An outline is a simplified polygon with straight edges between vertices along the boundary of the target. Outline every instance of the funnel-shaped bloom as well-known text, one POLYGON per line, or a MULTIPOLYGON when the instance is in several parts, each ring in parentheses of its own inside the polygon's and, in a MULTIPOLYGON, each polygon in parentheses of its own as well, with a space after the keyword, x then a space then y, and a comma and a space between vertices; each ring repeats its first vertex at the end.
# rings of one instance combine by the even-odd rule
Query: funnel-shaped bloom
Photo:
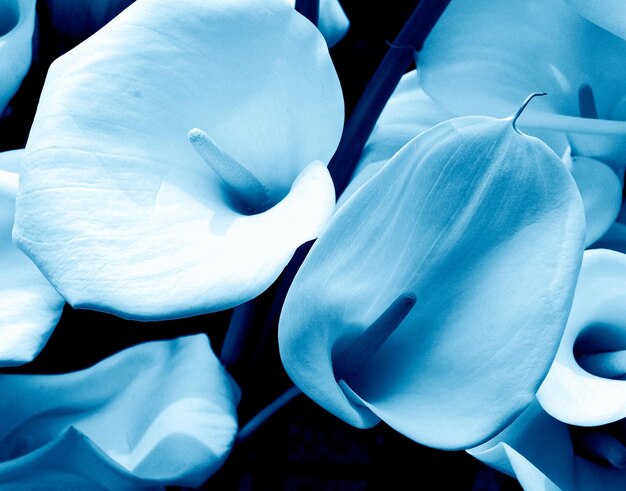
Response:
MULTIPOLYGON (((577 154, 598 159, 611 164, 622 175, 625 162, 626 142, 626 41, 593 24, 577 14, 564 0, 530 0, 522 2, 514 0, 460 0, 451 3, 427 39, 418 57, 418 69, 424 89, 440 104, 457 115, 483 114, 500 117, 510 113, 528 93, 539 90, 547 92, 548 96, 539 101, 520 118, 520 127, 542 138, 557 150, 562 149, 568 140, 577 154), (589 90, 579 91, 582 87, 590 87, 596 103, 590 104, 589 90), (595 105, 595 114, 588 106, 595 105)), ((584 2, 595 5, 603 2, 584 2)))
POLYGON ((13 237, 72 306, 106 311, 130 318, 157 319, 181 317, 233 307, 258 295, 274 281, 300 244, 316 237, 334 210, 334 189, 326 167, 340 137, 344 115, 340 86, 325 43, 318 31, 285 1, 225 0, 146 0, 134 4, 82 44, 54 62, 48 74, 23 160, 13 237), (257 208, 241 205, 259 194, 266 198, 257 208))
POLYGON ((167 485, 198 486, 219 468, 229 453, 237 432, 236 404, 239 398, 239 389, 211 351, 206 335, 196 335, 175 340, 146 343, 123 351, 86 370, 62 375, 0 375, 0 389, 5 402, 0 409, 0 487, 11 489, 110 489, 120 490, 159 489, 167 485))
POLYGON ((572 177, 552 151, 540 141, 517 133, 510 120, 476 117, 451 119, 422 133, 405 145, 388 163, 341 206, 307 256, 288 293, 279 322, 279 347, 286 371, 303 392, 337 416, 358 427, 370 426, 380 419, 419 443, 442 448, 467 448, 490 437, 510 422, 532 399, 555 354, 569 310, 582 253, 584 226, 582 203, 572 177), (351 360, 369 351, 369 359, 351 360))
POLYGON ((35 23, 35 12, 36 0, 0 0, 0 115, 20 87, 22 81, 30 67, 32 56, 32 40, 35 23))
POLYGON ((31 361, 42 349, 59 320, 65 302, 26 255, 14 246, 11 240, 11 232, 13 225, 15 206, 15 197, 18 187, 18 169, 23 150, 0 153, 0 333, 0 366, 18 365, 31 361))
POLYGON ((596 426, 626 418, 626 368, 626 255, 616 251, 598 249, 586 251, 568 324, 552 367, 536 396, 547 412, 556 418, 567 423, 582 426, 596 426))

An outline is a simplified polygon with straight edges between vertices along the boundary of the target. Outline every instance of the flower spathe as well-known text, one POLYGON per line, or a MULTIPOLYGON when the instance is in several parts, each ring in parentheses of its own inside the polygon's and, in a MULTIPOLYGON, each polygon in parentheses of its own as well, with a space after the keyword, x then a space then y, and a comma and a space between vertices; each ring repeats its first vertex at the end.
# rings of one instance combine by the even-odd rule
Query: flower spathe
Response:
POLYGON ((147 0, 133 4, 93 36, 51 65, 24 156, 13 236, 17 245, 26 251, 72 306, 107 311, 124 317, 151 320, 189 316, 233 307, 258 295, 274 281, 300 244, 316 237, 334 210, 334 190, 326 166, 339 140, 343 121, 343 103, 339 83, 324 40, 316 29, 284 0, 184 1, 147 0), (260 181, 275 205, 262 213, 246 215, 236 206, 229 188, 195 151, 187 136, 192 128, 200 128, 231 158, 238 162, 260 181))
POLYGON ((32 40, 35 23, 35 12, 36 0, 0 0, 0 115, 19 88, 30 67, 32 58, 32 40))
POLYGON ((620 252, 602 249, 586 251, 568 324, 552 367, 536 396, 548 413, 563 422, 583 426, 595 426, 616 421, 626 417, 626 381, 620 379, 626 367, 620 360, 626 347, 626 255, 620 252))
POLYGON ((381 419, 405 435, 425 445, 441 448, 466 448, 487 439, 509 423, 531 401, 554 356, 566 320, 581 259, 584 224, 582 204, 573 179, 556 156, 541 141, 517 134, 508 121, 477 117, 448 120, 416 136, 340 207, 298 271, 285 302, 279 324, 279 348, 286 371, 303 392, 329 411, 353 425, 366 428, 381 419), (416 302, 412 310, 361 369, 344 378, 337 369, 341 356, 391 304, 409 292, 416 302))
POLYGON ((169 485, 197 487, 220 467, 230 452, 237 432, 236 405, 239 399, 239 389, 211 351, 206 335, 196 335, 168 341, 149 342, 125 350, 85 370, 61 375, 0 375, 0 389, 5 401, 0 411, 3 423, 0 432, 0 486, 12 489, 111 489, 121 490, 160 489, 169 485))
POLYGON ((17 192, 19 163, 23 154, 22 149, 0 153, 0 275, 2 279, 0 283, 0 366, 10 366, 22 364, 31 361, 42 349, 60 318, 65 301, 50 284, 27 256, 12 244, 11 233, 14 219, 15 197, 17 192))
POLYGON ((593 24, 577 14, 565 0, 532 0, 521 2, 513 0, 459 0, 450 4, 426 41, 418 56, 418 72, 425 91, 444 107, 457 115, 483 114, 500 117, 510 113, 528 93, 539 90, 547 92, 548 96, 527 109, 520 119, 520 128, 543 138, 560 154, 568 140, 577 154, 597 159, 612 165, 622 178, 626 148, 626 91, 623 81, 626 77, 626 41, 593 24), (592 88, 597 108, 597 118, 581 117, 578 90, 584 83, 592 88))
POLYGON ((592 1, 580 0, 566 0, 568 4, 580 14, 592 22, 615 34, 616 35, 626 39, 626 4, 620 0, 596 0, 592 1))

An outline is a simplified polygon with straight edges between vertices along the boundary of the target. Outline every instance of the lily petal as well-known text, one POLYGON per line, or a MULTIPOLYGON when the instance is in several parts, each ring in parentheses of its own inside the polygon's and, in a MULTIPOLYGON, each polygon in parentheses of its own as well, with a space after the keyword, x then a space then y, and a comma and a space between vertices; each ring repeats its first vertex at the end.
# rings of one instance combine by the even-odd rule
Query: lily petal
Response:
MULTIPOLYGON (((485 140, 450 141, 450 134, 470 135, 491 122, 492 118, 459 118, 440 124, 416 137, 338 210, 298 271, 284 304, 279 326, 279 346, 284 368, 301 390, 329 411, 358 428, 370 426, 380 418, 405 435, 428 446, 444 448, 466 448, 490 437, 504 426, 531 401, 554 356, 568 314, 582 254, 584 220, 581 199, 571 176, 558 159, 537 159, 536 165, 518 165, 505 158, 485 173, 485 140), (418 299, 415 307, 363 368, 338 384, 334 364, 338 355, 404 292, 411 292, 418 299)), ((533 143, 550 152, 541 142, 533 143)))
POLYGON ((580 14, 592 22, 600 26, 616 35, 626 39, 626 6, 622 0, 596 0, 592 1, 580 0, 566 0, 569 5, 580 14))
POLYGON ((36 0, 0 0, 0 68, 0 115, 19 88, 30 67, 32 59, 32 38, 34 33, 36 0))
POLYGON ((382 168, 403 146, 420 133, 446 120, 453 118, 453 114, 447 111, 437 104, 423 90, 419 84, 416 71, 412 70, 403 76, 380 116, 373 131, 364 148, 357 166, 349 184, 339 198, 337 205, 339 207, 358 189, 382 168))
POLYGON ((584 258, 568 323, 555 360, 537 395, 538 400, 547 412, 563 422, 583 426, 594 426, 612 422, 626 417, 626 381, 591 373, 581 366, 582 357, 601 352, 608 353, 626 349, 626 259, 626 255, 615 251, 596 249, 585 251, 584 258))
POLYGON ((0 285, 0 366, 13 366, 29 362, 41 351, 59 320, 65 301, 45 278, 29 258, 11 243, 11 231, 13 226, 15 206, 15 194, 17 193, 19 164, 24 150, 16 150, 0 153, 0 270, 2 278, 0 285))
POLYGON ((164 485, 198 486, 220 467, 230 451, 237 431, 236 407, 239 397, 239 389, 211 351, 206 335, 196 335, 175 340, 146 343, 125 350, 83 371, 60 375, 0 375, 0 389, 7 400, 0 410, 3 423, 0 433, 0 484, 15 489, 161 489, 164 485))
POLYGON ((457 115, 483 114, 501 117, 511 113, 526 95, 539 90, 547 92, 549 96, 530 107, 520 119, 520 128, 547 141, 565 132, 580 139, 585 137, 587 146, 595 149, 595 153, 586 155, 603 161, 622 160, 626 147, 626 122, 607 121, 624 94, 623 81, 626 77, 626 42, 576 14, 564 0, 518 2, 514 0, 461 0, 449 6, 427 39, 418 55, 418 69, 424 89, 440 104, 457 115), (579 118, 577 89, 585 83, 593 87, 600 119, 579 118), (564 42, 552 42, 557 38, 564 42))
POLYGON ((324 165, 330 160, 342 132, 343 106, 340 86, 325 43, 318 31, 283 0, 257 1, 183 0, 174 4, 164 0, 147 0, 135 3, 81 45, 52 63, 26 149, 18 196, 14 240, 33 259, 71 305, 147 320, 182 317, 234 307, 258 295, 275 280, 300 244, 317 236, 333 209, 333 186, 324 165), (199 156, 187 139, 190 128, 203 128, 216 143, 262 182, 276 206, 258 215, 240 215, 221 181, 199 156))

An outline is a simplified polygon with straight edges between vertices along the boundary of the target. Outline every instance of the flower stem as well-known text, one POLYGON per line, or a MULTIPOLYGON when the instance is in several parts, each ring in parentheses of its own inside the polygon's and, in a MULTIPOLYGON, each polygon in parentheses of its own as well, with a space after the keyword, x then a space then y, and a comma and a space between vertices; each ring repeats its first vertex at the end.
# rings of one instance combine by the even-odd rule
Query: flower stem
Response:
POLYGON ((451 0, 421 0, 394 41, 363 93, 346 125, 338 148, 329 165, 329 170, 334 180, 337 196, 340 196, 347 186, 358 161, 362 150, 374 127, 385 105, 395 89, 400 79, 414 58, 414 50, 418 51, 451 0))
POLYGON ((295 5, 295 10, 305 17, 312 23, 317 26, 319 18, 319 0, 296 0, 295 5))
POLYGON ((244 441, 262 425, 268 419, 289 402, 302 393, 298 387, 292 386, 257 414, 239 431, 237 439, 238 442, 244 441))

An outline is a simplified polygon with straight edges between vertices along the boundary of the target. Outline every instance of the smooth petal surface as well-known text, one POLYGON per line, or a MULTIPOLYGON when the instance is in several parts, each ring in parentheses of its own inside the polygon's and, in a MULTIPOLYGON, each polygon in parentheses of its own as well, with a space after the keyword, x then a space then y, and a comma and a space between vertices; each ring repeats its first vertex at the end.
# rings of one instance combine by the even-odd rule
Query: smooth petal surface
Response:
POLYGON ((0 387, 6 402, 0 410, 3 423, 0 433, 0 484, 11 489, 114 489, 118 490, 159 489, 166 485, 198 486, 219 468, 229 453, 237 432, 236 404, 239 398, 239 389, 211 351, 206 336, 196 335, 175 340, 146 343, 125 350, 83 371, 60 375, 0 375, 0 387))
POLYGON ((82 44, 52 64, 26 149, 18 196, 14 241, 31 256, 71 305, 115 313, 124 317, 147 319, 174 318, 229 308, 255 297, 273 282, 299 245, 316 237, 334 209, 334 190, 326 166, 339 140, 344 116, 340 86, 325 43, 318 31, 283 0, 260 2, 253 0, 223 1, 185 0, 174 4, 164 0, 146 0, 134 4, 82 44), (203 128, 212 139, 260 180, 276 205, 263 213, 247 216, 236 211, 223 183, 196 152, 187 139, 190 128, 203 128))
POLYGON ((513 112, 530 92, 545 91, 549 96, 533 103, 520 119, 520 127, 545 140, 558 152, 559 138, 567 135, 590 152, 583 155, 605 161, 622 161, 626 150, 626 121, 615 113, 626 92, 623 81, 626 77, 626 42, 576 14, 564 0, 533 0, 521 2, 513 0, 462 0, 451 3, 427 39, 418 57, 418 72, 424 88, 439 104, 457 115, 482 114, 503 117, 513 112), (581 84, 589 84, 593 89, 600 119, 579 118, 578 91, 581 84))
POLYGON ((525 412, 500 434, 482 445, 468 450, 469 454, 492 467, 518 479, 523 489, 529 491, 589 491, 615 489, 622 489, 626 484, 626 471, 599 465, 575 454, 567 425, 549 416, 535 400, 525 412))
POLYGON ((78 41, 83 40, 97 31, 132 3, 135 0, 46 0, 48 5, 53 25, 57 31, 78 41))
POLYGON ((349 20, 340 4, 339 0, 320 0, 320 9, 318 26, 325 39, 330 47, 334 46, 344 37, 348 30, 350 25, 349 20))
POLYGON ((568 324, 552 367, 538 393, 537 398, 546 411, 556 418, 567 423, 583 426, 594 426, 615 421, 626 417, 626 381, 610 378, 592 373, 581 366, 585 358, 598 353, 618 353, 626 348, 626 255, 615 251, 596 249, 586 251, 568 324))
POLYGON ((357 166, 349 184, 339 198, 337 205, 339 207, 358 189, 382 168, 393 156, 396 152, 417 135, 443 121, 453 118, 453 114, 447 111, 437 104, 424 92, 419 84, 416 71, 412 70, 403 76, 380 116, 373 131, 364 148, 357 166))
POLYGON ((36 0, 0 0, 0 115, 19 88, 30 67, 32 58, 32 38, 34 33, 36 0))
POLYGON ((569 5, 580 14, 592 22, 622 38, 626 39, 626 4, 621 0, 566 0, 569 5))
POLYGON ((15 196, 18 186, 18 170, 23 151, 17 150, 0 153, 0 274, 1 278, 0 285, 0 366, 10 366, 22 364, 31 361, 42 349, 60 319, 65 301, 57 292, 25 254, 13 245, 11 238, 11 231, 13 226, 15 206, 15 196))
POLYGON ((597 160, 579 156, 572 158, 568 156, 563 160, 572 174, 579 190, 585 207, 586 225, 586 232, 585 245, 590 246, 606 233, 615 221, 619 213, 622 201, 622 184, 616 173, 608 166, 597 160))
POLYGON ((408 437, 431 447, 466 448, 486 439, 510 422, 532 399, 555 354, 570 306, 582 254, 584 227, 582 203, 572 177, 554 154, 541 142, 515 133, 509 122, 483 118, 459 118, 442 123, 416 137, 340 208, 321 237, 317 240, 295 278, 284 305, 279 324, 279 347, 286 371, 302 391, 332 413, 358 427, 370 426, 380 418, 408 437), (414 294, 418 301, 412 311, 363 368, 338 384, 334 364, 341 352, 405 291, 414 294))

